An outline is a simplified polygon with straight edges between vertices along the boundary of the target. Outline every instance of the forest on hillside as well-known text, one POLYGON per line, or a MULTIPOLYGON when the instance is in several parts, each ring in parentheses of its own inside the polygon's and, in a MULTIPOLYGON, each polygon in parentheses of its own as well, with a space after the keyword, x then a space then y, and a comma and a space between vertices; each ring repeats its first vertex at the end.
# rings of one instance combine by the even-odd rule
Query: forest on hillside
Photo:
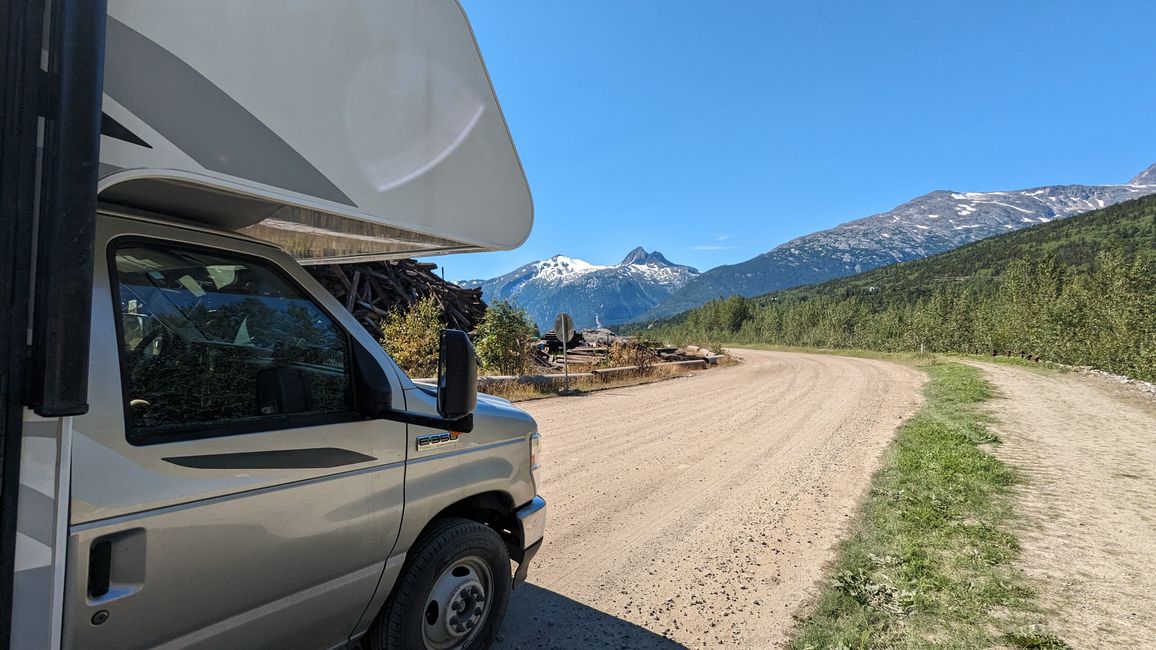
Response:
POLYGON ((1148 197, 1077 217, 986 240, 941 255, 880 269, 854 277, 749 299, 737 296, 719 299, 646 330, 646 336, 676 342, 752 343, 829 348, 1023 355, 1065 364, 1086 366, 1156 382, 1156 197, 1148 197))

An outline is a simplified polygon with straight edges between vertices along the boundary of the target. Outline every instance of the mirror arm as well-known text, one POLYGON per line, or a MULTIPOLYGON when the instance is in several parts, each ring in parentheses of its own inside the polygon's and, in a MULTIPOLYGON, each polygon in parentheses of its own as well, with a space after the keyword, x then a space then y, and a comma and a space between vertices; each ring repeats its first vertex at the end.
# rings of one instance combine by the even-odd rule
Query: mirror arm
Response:
POLYGON ((439 417, 405 411, 385 410, 377 414, 377 419, 381 419, 406 423, 414 425, 463 433, 468 433, 473 430, 474 422, 473 413, 457 419, 446 419, 439 417))

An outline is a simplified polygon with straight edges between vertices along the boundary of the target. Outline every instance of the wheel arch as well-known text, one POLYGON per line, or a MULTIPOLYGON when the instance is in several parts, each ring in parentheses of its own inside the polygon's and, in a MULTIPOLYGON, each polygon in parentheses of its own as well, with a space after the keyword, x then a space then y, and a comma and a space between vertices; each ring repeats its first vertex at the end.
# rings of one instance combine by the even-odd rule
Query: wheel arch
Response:
POLYGON ((445 507, 431 518, 417 536, 412 546, 418 545, 431 529, 441 521, 448 518, 460 518, 478 522, 494 530, 505 541, 512 559, 520 563, 523 557, 522 532, 516 517, 517 507, 511 494, 503 491, 487 491, 468 496, 445 507))

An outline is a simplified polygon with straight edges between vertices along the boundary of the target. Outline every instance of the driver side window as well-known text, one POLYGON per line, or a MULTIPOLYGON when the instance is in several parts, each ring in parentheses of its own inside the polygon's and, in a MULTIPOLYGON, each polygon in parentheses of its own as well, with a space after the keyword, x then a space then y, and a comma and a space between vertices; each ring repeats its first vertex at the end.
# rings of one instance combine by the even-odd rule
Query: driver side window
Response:
POLYGON ((349 347, 346 333, 300 289, 269 263, 239 255, 159 243, 134 241, 121 244, 112 253, 121 333, 120 337, 127 429, 130 442, 141 444, 318 424, 354 415, 349 347))

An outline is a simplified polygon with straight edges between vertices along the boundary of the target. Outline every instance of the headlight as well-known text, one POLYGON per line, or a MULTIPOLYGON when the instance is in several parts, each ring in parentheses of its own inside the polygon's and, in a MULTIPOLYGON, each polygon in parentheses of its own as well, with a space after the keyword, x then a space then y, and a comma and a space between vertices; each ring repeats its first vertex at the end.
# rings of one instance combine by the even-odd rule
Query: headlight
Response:
POLYGON ((540 444, 540 435, 537 431, 530 435, 530 461, 532 478, 536 489, 539 489, 541 485, 541 475, 539 462, 540 444))

